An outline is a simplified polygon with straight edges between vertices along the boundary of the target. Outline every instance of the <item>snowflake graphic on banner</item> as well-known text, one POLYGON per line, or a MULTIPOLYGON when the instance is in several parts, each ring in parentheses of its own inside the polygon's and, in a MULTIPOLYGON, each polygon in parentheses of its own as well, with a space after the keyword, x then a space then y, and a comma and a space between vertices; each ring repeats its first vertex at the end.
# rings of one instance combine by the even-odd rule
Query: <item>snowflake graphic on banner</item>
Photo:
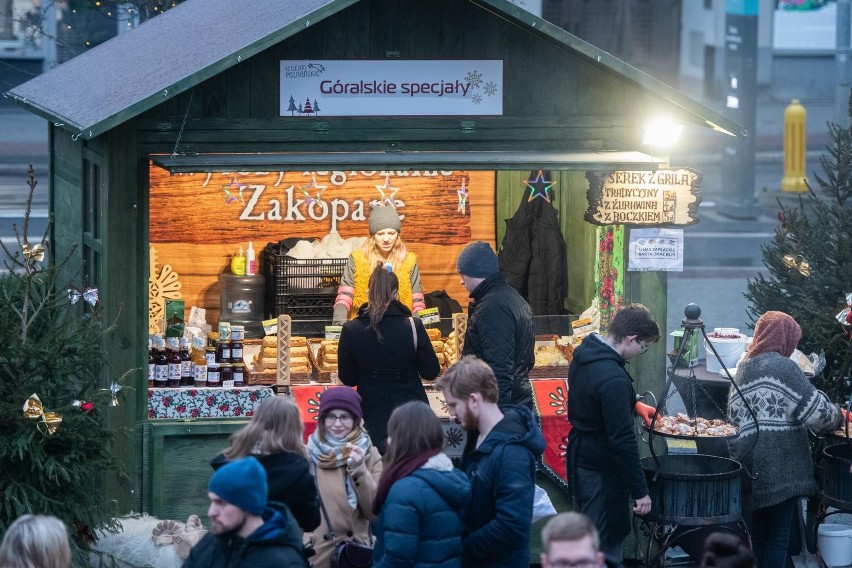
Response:
POLYGON ((486 83, 481 72, 474 69, 468 72, 465 76, 464 80, 468 83, 471 102, 475 105, 480 105, 483 101, 483 95, 490 97, 498 94, 498 87, 497 83, 490 81, 486 83))
POLYGON ((470 84, 471 88, 477 89, 482 86, 483 80, 483 76, 479 71, 475 70, 470 70, 465 77, 465 81, 470 84))

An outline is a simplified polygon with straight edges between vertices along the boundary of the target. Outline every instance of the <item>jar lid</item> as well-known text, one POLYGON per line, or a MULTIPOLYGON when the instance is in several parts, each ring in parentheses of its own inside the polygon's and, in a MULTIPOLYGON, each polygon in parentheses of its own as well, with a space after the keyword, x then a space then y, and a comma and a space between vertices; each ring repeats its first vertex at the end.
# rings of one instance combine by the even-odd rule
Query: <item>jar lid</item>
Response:
POLYGON ((208 370, 217 370, 220 366, 220 364, 219 363, 211 362, 207 364, 208 370))
POLYGON ((242 331, 244 330, 244 326, 242 325, 232 325, 231 327, 231 331, 242 331))

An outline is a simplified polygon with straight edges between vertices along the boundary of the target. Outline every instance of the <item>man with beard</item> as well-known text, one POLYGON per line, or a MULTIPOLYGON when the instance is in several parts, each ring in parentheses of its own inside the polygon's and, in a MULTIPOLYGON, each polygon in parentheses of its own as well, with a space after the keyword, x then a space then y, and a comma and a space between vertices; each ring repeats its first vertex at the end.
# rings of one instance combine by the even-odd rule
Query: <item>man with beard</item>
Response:
POLYGON ((302 553, 301 533, 295 520, 285 505, 278 503, 267 503, 268 485, 266 472, 258 460, 252 456, 227 463, 214 473, 208 486, 210 530, 192 549, 182 568, 254 567, 301 568, 309 567, 302 553))
POLYGON ((460 468, 470 477, 472 484, 472 499, 465 518, 466 533, 463 537, 463 552, 462 565, 466 567, 503 567, 512 568, 529 565, 529 556, 536 462, 546 443, 531 411, 527 407, 519 405, 498 406, 498 389, 494 371, 483 361, 469 354, 452 366, 436 383, 443 393, 448 411, 475 440, 467 445, 460 468))

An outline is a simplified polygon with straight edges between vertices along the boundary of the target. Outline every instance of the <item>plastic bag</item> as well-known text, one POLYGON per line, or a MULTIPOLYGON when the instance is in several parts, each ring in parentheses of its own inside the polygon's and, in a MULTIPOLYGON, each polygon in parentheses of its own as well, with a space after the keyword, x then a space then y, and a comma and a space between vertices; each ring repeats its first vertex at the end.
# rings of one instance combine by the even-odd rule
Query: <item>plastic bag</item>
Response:
POLYGON ((532 517, 533 523, 539 519, 557 514, 557 512, 552 503, 546 491, 537 485, 535 485, 534 503, 532 517))

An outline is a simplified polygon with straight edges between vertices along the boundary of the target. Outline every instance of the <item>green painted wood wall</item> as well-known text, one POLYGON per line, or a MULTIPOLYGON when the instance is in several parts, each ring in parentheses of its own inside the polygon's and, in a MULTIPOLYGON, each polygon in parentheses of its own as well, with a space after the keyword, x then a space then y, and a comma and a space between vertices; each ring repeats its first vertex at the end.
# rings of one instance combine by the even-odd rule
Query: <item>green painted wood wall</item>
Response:
MULTIPOLYGON (((585 222, 583 218, 587 205, 586 192, 588 185, 584 172, 576 171, 554 171, 551 176, 556 182, 552 189, 552 203, 557 212, 566 246, 568 273, 568 294, 565 305, 570 314, 579 314, 589 307, 594 296, 594 270, 596 239, 595 227, 585 222)), ((530 171, 499 171, 497 177, 496 219, 497 247, 501 244, 506 232, 506 221, 514 215, 528 189, 524 182, 530 175, 530 171)))

